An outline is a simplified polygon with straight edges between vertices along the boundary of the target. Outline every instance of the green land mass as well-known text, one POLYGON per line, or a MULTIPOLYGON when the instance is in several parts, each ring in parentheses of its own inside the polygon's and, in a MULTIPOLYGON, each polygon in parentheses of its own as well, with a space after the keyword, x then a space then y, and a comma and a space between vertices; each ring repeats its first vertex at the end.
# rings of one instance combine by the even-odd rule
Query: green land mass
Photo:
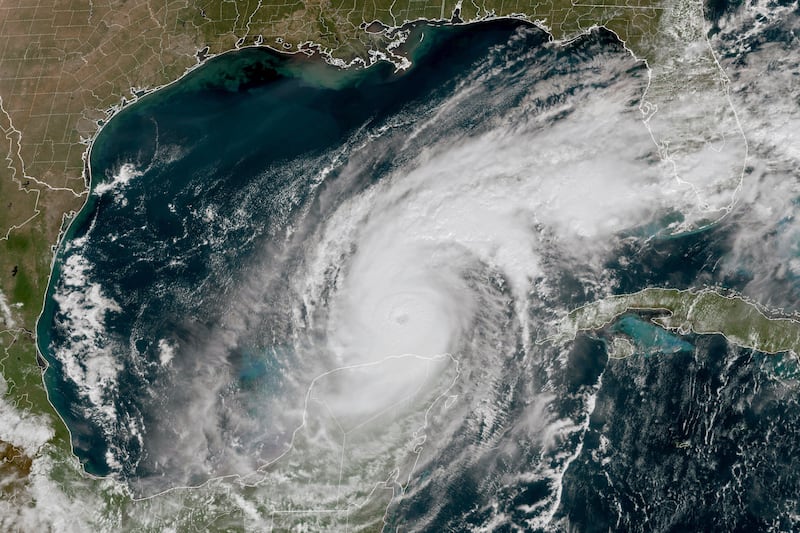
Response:
POLYGON ((619 316, 630 311, 655 311, 658 315, 651 318, 652 322, 666 329, 681 333, 722 334, 734 345, 771 354, 790 351, 800 355, 800 317, 786 316, 770 312, 738 295, 725 295, 712 289, 690 290, 648 288, 636 293, 614 296, 588 304, 571 312, 562 323, 560 333, 566 338, 573 338, 578 332, 601 329, 609 325, 619 316))

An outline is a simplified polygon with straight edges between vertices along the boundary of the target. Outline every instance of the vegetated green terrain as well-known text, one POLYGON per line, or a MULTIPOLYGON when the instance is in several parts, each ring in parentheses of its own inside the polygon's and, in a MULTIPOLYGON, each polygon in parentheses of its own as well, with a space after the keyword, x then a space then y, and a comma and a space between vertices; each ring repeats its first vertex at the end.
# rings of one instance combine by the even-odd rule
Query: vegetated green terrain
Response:
POLYGON ((563 323, 562 334, 573 337, 577 331, 603 328, 625 312, 638 310, 663 311, 664 315, 651 318, 653 322, 667 329, 685 333, 692 332, 700 334, 722 334, 731 342, 739 346, 767 353, 791 351, 800 354, 800 322, 798 318, 778 315, 770 316, 756 304, 735 295, 729 296, 713 290, 687 290, 648 288, 640 292, 610 297, 579 308, 570 313, 563 323))

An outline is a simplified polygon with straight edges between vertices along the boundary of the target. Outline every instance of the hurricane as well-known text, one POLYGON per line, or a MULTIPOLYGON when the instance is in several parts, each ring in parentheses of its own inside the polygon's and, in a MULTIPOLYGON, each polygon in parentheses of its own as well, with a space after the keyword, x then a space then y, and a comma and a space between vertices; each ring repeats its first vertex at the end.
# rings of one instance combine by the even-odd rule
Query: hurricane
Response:
MULTIPOLYGON (((378 64, 337 83, 303 58, 285 58, 259 50, 242 51, 236 65, 212 61, 180 84, 145 98, 109 122, 92 150, 93 189, 86 208, 75 218, 62 244, 42 325, 50 396, 70 429, 74 451, 90 474, 118 479, 144 501, 215 482, 266 495, 273 523, 302 511, 322 522, 376 515, 388 525, 411 524, 417 530, 492 528, 514 523, 529 530, 588 523, 563 507, 579 498, 581 482, 570 476, 612 448, 597 426, 612 427, 613 390, 628 378, 611 373, 605 340, 585 333, 572 340, 558 335, 566 312, 600 298, 657 284, 682 287, 734 273, 761 240, 735 202, 758 203, 746 181, 763 170, 741 132, 742 124, 728 92, 730 80, 719 74, 705 93, 653 113, 658 91, 648 69, 609 32, 598 28, 569 43, 552 42, 543 31, 522 23, 502 21, 472 29, 418 26, 405 43, 414 59, 405 71, 378 64), (700 143, 684 134, 698 115, 715 117, 720 142, 700 143)), ((671 341, 674 364, 707 341, 671 341)), ((666 368, 650 359, 629 362, 643 375, 666 368)), ((630 330, 646 327, 628 317, 630 330)))

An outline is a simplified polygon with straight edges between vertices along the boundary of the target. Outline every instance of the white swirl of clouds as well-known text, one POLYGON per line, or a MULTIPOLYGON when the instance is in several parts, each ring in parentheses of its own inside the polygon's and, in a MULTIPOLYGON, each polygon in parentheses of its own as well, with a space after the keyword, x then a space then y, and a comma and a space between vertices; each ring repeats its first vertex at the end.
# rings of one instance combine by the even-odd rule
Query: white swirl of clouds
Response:
MULTIPOLYGON (((344 457, 354 449, 348 427, 368 428, 370 420, 383 420, 384 439, 373 432, 372 459, 407 456, 410 462, 387 462, 351 479, 353 488, 409 478, 415 467, 433 460, 457 433, 474 432, 481 448, 493 446, 505 431, 522 428, 553 456, 553 468, 542 474, 557 480, 574 452, 559 450, 559 442, 583 430, 584 417, 558 418, 545 407, 554 396, 530 384, 530 413, 514 413, 524 424, 510 423, 510 408, 519 399, 512 383, 544 364, 545 355, 535 342, 547 325, 538 301, 559 291, 550 278, 554 269, 571 269, 582 279, 600 286, 607 276, 603 266, 621 237, 672 212, 685 212, 687 225, 708 216, 696 188, 676 179, 671 162, 662 160, 637 106, 646 84, 643 71, 623 50, 583 52, 582 62, 559 65, 546 77, 537 69, 543 63, 552 65, 563 48, 550 44, 541 49, 511 54, 499 46, 443 100, 405 111, 390 123, 350 140, 345 154, 332 155, 313 199, 282 240, 270 245, 245 281, 221 304, 221 323, 207 331, 201 328, 168 345, 175 347, 171 365, 182 386, 162 413, 175 430, 148 438, 150 458, 169 472, 175 486, 218 474, 247 474, 263 463, 261 484, 284 483, 295 474, 281 468, 281 461, 324 463, 317 478, 320 487, 344 486, 344 457), (272 345, 268 355, 278 361, 279 393, 230 391, 235 380, 225 354, 251 343, 272 345), (370 185, 370 172, 386 154, 393 154, 390 173, 370 185), (259 420, 247 412, 252 401, 261 407, 259 420)), ((729 202, 739 182, 718 193, 729 202)), ((724 168, 741 165, 740 152, 735 152, 724 168)), ((361 455, 352 468, 370 461, 361 455)))

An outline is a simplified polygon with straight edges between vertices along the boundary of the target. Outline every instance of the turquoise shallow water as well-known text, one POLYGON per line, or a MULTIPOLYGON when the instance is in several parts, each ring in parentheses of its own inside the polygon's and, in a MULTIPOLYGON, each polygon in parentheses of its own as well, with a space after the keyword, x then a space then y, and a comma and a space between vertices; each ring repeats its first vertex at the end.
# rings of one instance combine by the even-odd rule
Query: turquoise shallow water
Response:
POLYGON ((648 321, 642 319, 634 315, 624 315, 609 329, 615 333, 622 333, 631 338, 635 347, 637 354, 644 355, 672 354, 680 352, 693 352, 694 346, 678 336, 670 333, 648 321))

